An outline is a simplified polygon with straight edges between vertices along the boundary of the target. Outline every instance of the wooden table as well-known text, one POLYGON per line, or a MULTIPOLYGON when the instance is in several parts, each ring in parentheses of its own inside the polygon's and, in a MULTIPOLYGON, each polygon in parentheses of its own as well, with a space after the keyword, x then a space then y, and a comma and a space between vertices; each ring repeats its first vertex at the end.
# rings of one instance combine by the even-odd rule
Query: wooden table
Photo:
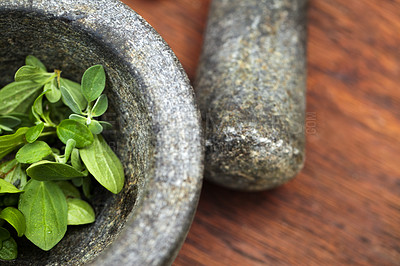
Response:
MULTIPOLYGON (((351 264, 400 265, 400 0, 310 0, 309 11, 308 71, 307 158, 304 170, 291 182, 275 190, 258 193, 242 193, 228 190, 205 182, 197 213, 187 239, 174 265, 332 265, 351 264)), ((124 0, 134 9, 153 25, 170 45, 180 59, 190 78, 194 80, 210 0, 124 0)))

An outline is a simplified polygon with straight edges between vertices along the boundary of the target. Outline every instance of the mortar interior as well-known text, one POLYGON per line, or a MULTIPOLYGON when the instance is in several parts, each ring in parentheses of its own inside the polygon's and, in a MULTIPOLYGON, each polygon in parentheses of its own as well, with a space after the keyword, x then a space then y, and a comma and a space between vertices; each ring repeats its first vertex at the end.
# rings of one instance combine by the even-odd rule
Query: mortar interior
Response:
POLYGON ((153 136, 150 120, 143 95, 138 90, 138 83, 141 79, 139 74, 124 65, 124 59, 115 54, 112 48, 104 45, 93 35, 74 26, 66 19, 62 20, 51 16, 34 12, 16 11, 0 11, 0 87, 12 81, 15 71, 24 64, 25 57, 29 54, 35 55, 47 66, 48 70, 59 69, 63 71, 62 76, 78 82, 85 69, 95 64, 101 64, 105 67, 107 75, 107 84, 105 92, 109 99, 110 109, 102 119, 111 122, 114 126, 113 130, 106 132, 105 137, 124 165, 126 178, 124 188, 120 194, 115 195, 107 191, 98 185, 94 189, 94 197, 90 202, 94 208, 96 215, 96 222, 90 225, 80 226, 68 226, 67 234, 60 243, 51 250, 46 252, 38 248, 24 238, 17 239, 19 255, 17 260, 8 263, 15 265, 76 265, 90 261, 116 239, 128 218, 135 215, 138 210, 141 196, 145 188, 147 177, 152 174, 153 164, 152 155, 155 148, 151 140, 153 136))

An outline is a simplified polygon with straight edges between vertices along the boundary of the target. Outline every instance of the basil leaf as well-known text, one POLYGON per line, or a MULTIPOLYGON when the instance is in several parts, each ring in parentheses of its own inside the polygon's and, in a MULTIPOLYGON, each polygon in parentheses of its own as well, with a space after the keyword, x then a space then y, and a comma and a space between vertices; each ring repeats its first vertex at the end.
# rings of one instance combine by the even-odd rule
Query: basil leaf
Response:
POLYGON ((67 105, 74 113, 81 114, 82 112, 82 110, 78 103, 74 98, 73 96, 65 87, 61 86, 60 88, 62 96, 62 99, 65 105, 67 105))
POLYGON ((96 65, 91 67, 86 70, 82 77, 81 85, 82 89, 82 93, 88 102, 91 102, 95 100, 100 96, 103 91, 105 87, 105 79, 106 81, 105 73, 104 69, 102 65, 96 65))
POLYGON ((4 178, 16 167, 18 163, 16 159, 12 159, 14 160, 7 161, 0 164, 0 178, 4 178))
POLYGON ((113 128, 111 127, 113 127, 111 123, 104 121, 100 121, 98 122, 102 125, 103 129, 104 130, 108 130, 113 128))
POLYGON ((25 80, 27 81, 13 82, 7 85, 0 90, 0 114, 7 114, 13 112, 19 112, 24 113, 28 110, 30 110, 32 102, 36 99, 37 94, 42 85, 41 85, 29 80, 25 80))
POLYGON ((26 227, 25 218, 23 214, 17 209, 13 207, 7 207, 0 212, 0 218, 6 220, 9 224, 13 226, 17 232, 19 238, 20 237, 25 233, 26 227))
POLYGON ((75 120, 76 121, 84 125, 86 125, 86 121, 87 121, 86 117, 84 117, 80 115, 75 114, 71 114, 69 117, 69 119, 75 120))
POLYGON ((43 85, 55 74, 51 73, 45 72, 41 69, 37 67, 28 65, 25 65, 18 69, 15 75, 15 80, 16 82, 29 80, 37 83, 43 85))
POLYGON ((11 237, 6 240, 4 240, 2 244, 2 248, 0 250, 0 259, 5 260, 13 260, 17 258, 18 253, 17 248, 17 244, 13 238, 11 237))
POLYGON ((17 126, 22 127, 30 127, 34 125, 30 119, 28 115, 20 113, 10 113, 9 115, 16 118, 20 120, 22 122, 17 126))
POLYGON ((88 126, 89 130, 93 133, 91 134, 99 134, 103 131, 103 127, 102 126, 99 122, 95 120, 91 120, 91 122, 88 126))
POLYGON ((11 132, 14 130, 10 128, 2 125, 0 123, 0 129, 3 131, 11 132))
POLYGON ((27 65, 36 67, 40 69, 45 72, 47 72, 47 70, 45 66, 39 59, 32 55, 28 55, 25 60, 25 64, 27 65))
POLYGON ((16 157, 17 161, 21 163, 29 163, 29 164, 37 162, 41 160, 51 154, 52 154, 52 150, 51 149, 47 143, 42 141, 36 141, 33 143, 29 143, 25 145, 17 152, 16 157))
POLYGON ((12 128, 20 124, 21 122, 22 121, 18 118, 13 116, 0 116, 0 124, 4 126, 12 128))
POLYGON ((100 96, 95 103, 91 111, 92 116, 95 117, 101 116, 101 115, 105 113, 108 107, 108 99, 106 95, 104 94, 100 96))
POLYGON ((36 141, 38 139, 44 128, 44 123, 42 122, 33 127, 29 128, 29 130, 27 131, 25 136, 28 143, 32 143, 36 141))
POLYGON ((66 146, 64 156, 65 163, 67 162, 72 152, 76 145, 76 141, 72 139, 69 139, 66 144, 66 146))
POLYGON ((75 178, 70 181, 72 182, 74 186, 79 187, 81 187, 83 183, 83 178, 81 177, 77 178, 75 178))
POLYGON ((57 82, 56 78, 53 78, 51 81, 45 84, 44 89, 46 97, 50 103, 54 103, 58 102, 61 98, 62 95, 60 90, 59 90, 57 86, 57 82))
POLYGON ((92 180, 90 176, 88 176, 83 178, 82 179, 82 189, 85 197, 89 198, 89 199, 93 196, 91 192, 92 188, 92 180))
POLYGON ((28 167, 26 171, 28 176, 36 180, 41 181, 49 181, 53 180, 56 181, 65 180, 69 180, 78 177, 82 177, 86 174, 77 170, 71 166, 66 164, 48 161, 41 161, 36 163, 35 163, 28 167))
POLYGON ((95 221, 95 214, 93 208, 86 202, 80 199, 74 198, 69 198, 71 199, 67 199, 68 211, 68 225, 78 225, 92 223, 95 221))
POLYGON ((22 190, 18 190, 15 186, 6 181, 2 179, 0 179, 0 194, 3 193, 19 193, 23 192, 22 190))
POLYGON ((0 136, 0 160, 9 153, 11 152, 21 145, 24 144, 25 140, 24 136, 28 130, 29 129, 25 127, 23 128, 19 128, 14 134, 10 135, 8 135, 0 136))
POLYGON ((53 182, 42 182, 34 180, 30 180, 25 187, 25 192, 20 197, 18 208, 24 215, 26 220, 26 228, 25 235, 30 241, 40 248, 47 251, 53 247, 62 239, 66 232, 67 228, 67 204, 66 199, 61 189, 53 182))
POLYGON ((2 244, 2 242, 10 238, 10 234, 8 230, 2 227, 0 227, 0 244, 2 244))
POLYGON ((57 127, 57 134, 60 140, 65 144, 66 144, 69 139, 72 139, 76 141, 76 147, 78 148, 82 148, 87 146, 93 143, 93 135, 87 127, 78 122, 74 120, 68 119, 64 119, 57 127))
POLYGON ((14 130, 10 128, 2 125, 0 123, 0 129, 3 131, 11 132, 14 130))
POLYGON ((60 187, 60 188, 64 194, 66 198, 81 198, 79 190, 69 182, 67 181, 59 181, 55 183, 60 187))
POLYGON ((80 150, 81 158, 85 165, 88 170, 100 184, 113 193, 116 194, 121 191, 124 184, 124 173, 122 165, 118 158, 108 145, 101 135, 95 135, 93 144, 85 148, 80 150))
POLYGON ((74 148, 71 155, 71 165, 76 169, 79 171, 83 171, 84 169, 84 164, 83 166, 80 158, 79 151, 79 150, 75 148, 74 148))
POLYGON ((23 189, 27 182, 27 176, 25 170, 22 169, 22 167, 20 163, 17 163, 13 169, 7 173, 4 179, 6 181, 21 190, 23 189))
MULTIPOLYGON (((42 115, 43 115, 43 107, 42 103, 45 92, 42 92, 35 100, 33 106, 32 105, 32 110, 33 114, 42 115)), ((40 119, 38 116, 37 118, 40 120, 40 119)))
MULTIPOLYGON (((81 91, 81 86, 80 84, 64 78, 60 78, 60 87, 64 87, 65 90, 67 90, 79 107, 80 110, 82 110, 87 107, 87 102, 81 91)), ((64 100, 63 98, 63 102, 65 103, 64 100)))

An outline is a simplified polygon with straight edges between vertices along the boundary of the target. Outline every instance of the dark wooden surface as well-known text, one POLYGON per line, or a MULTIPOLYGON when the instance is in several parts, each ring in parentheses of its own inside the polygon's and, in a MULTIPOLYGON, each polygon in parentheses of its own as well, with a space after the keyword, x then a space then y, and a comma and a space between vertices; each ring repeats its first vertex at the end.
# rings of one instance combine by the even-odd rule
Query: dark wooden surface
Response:
MULTIPOLYGON (((187 239, 174 265, 337 265, 345 264, 400 265, 400 0, 309 0, 308 81, 307 160, 303 171, 291 182, 275 190, 258 193, 243 193, 231 191, 205 182, 197 213, 187 239)), ((124 0, 153 25, 171 46, 183 64, 191 80, 193 80, 201 48, 202 36, 206 22, 209 0, 124 0)))

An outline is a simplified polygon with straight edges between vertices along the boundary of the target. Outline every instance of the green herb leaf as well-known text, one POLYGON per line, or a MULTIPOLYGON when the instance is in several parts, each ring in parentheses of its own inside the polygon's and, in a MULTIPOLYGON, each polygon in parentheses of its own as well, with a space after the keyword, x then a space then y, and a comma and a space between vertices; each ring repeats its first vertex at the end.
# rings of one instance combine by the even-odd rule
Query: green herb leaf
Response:
POLYGON ((81 187, 83 183, 83 178, 81 177, 77 178, 75 178, 71 180, 74 186, 79 187, 81 187))
POLYGON ((124 184, 124 173, 122 165, 118 158, 105 141, 101 135, 95 135, 93 144, 85 148, 80 150, 80 154, 82 159, 88 170, 95 178, 100 184, 113 193, 116 194, 121 191, 124 184))
POLYGON ((49 79, 55 74, 46 72, 39 68, 34 66, 26 65, 27 66, 23 66, 19 69, 18 70, 15 75, 15 80, 16 82, 29 80, 42 85, 43 85, 50 80, 49 79))
POLYGON ((26 221, 26 230, 25 235, 30 241, 40 248, 47 251, 53 247, 62 239, 66 232, 67 228, 67 204, 66 199, 61 189, 53 182, 42 182, 34 180, 30 180, 26 186, 25 191, 20 197, 18 209, 24 214, 26 221))
POLYGON ((0 212, 0 218, 6 220, 9 224, 13 226, 17 232, 18 236, 19 237, 20 237, 25 233, 26 227, 25 218, 23 214, 17 209, 13 207, 7 207, 0 212))
POLYGON ((17 165, 18 163, 16 159, 12 159, 14 160, 7 161, 0 164, 0 178, 5 178, 9 172, 13 170, 17 165))
MULTIPOLYGON (((10 234, 8 230, 4 228, 0 227, 0 244, 2 244, 2 242, 10 238, 10 234)), ((2 245, 1 246, 2 248, 2 245)))
POLYGON ((10 113, 9 115, 16 118, 20 120, 22 122, 17 126, 22 127, 30 127, 34 125, 27 114, 17 113, 10 113))
POLYGON ((18 118, 13 116, 5 115, 7 116, 0 116, 0 124, 4 126, 12 128, 20 124, 21 122, 22 121, 18 118))
POLYGON ((47 70, 45 66, 39 59, 32 55, 28 55, 25 60, 25 64, 27 65, 36 67, 40 69, 45 72, 47 72, 47 70))
POLYGON ((3 193, 20 193, 24 191, 19 190, 13 185, 6 181, 2 179, 0 179, 0 194, 3 193))
POLYGON ((0 90, 0 114, 6 114, 14 112, 19 112, 24 113, 31 108, 32 103, 36 98, 36 96, 42 85, 41 85, 29 80, 25 80, 27 81, 13 82, 7 85, 0 90))
POLYGON ((57 134, 60 140, 65 144, 66 144, 69 139, 72 139, 76 141, 76 147, 79 148, 83 148, 93 143, 93 135, 87 127, 78 122, 74 120, 68 119, 66 119, 61 122, 57 127, 57 134))
POLYGON ((89 130, 93 133, 91 134, 100 134, 103 130, 103 128, 101 124, 97 121, 93 119, 92 119, 90 124, 88 126, 89 130))
MULTIPOLYGON (((27 182, 27 176, 25 170, 23 170, 20 163, 16 163, 12 170, 11 170, 5 174, 5 176, 4 180, 18 188, 18 189, 23 190, 23 189, 27 182)), ((15 158, 15 162, 17 162, 15 158)))
POLYGON ((0 136, 0 160, 9 153, 11 152, 21 145, 25 143, 25 135, 28 130, 28 128, 24 127, 25 128, 20 128, 13 134, 12 135, 8 135, 0 136))
POLYGON ((92 223, 95 221, 95 214, 93 208, 86 202, 80 199, 74 198, 69 198, 71 199, 67 199, 68 209, 68 225, 78 225, 92 223))
POLYGON ((13 260, 17 258, 18 253, 17 248, 17 244, 13 238, 11 237, 7 238, 9 239, 3 241, 2 246, 2 247, 0 250, 0 259, 5 260, 13 260))
POLYGON ((42 92, 35 100, 32 106, 32 114, 33 114, 37 121, 41 121, 41 118, 44 118, 43 106, 42 101, 43 103, 43 97, 45 93, 46 92, 42 92))
POLYGON ((93 196, 91 192, 92 188, 92 178, 89 176, 82 178, 82 189, 85 196, 86 197, 89 199, 93 196))
POLYGON ((41 122, 40 123, 33 127, 29 128, 29 129, 26 133, 26 139, 28 143, 32 143, 36 141, 38 139, 44 128, 44 124, 45 123, 41 122))
POLYGON ((68 106, 74 113, 80 114, 82 113, 82 109, 80 107, 78 103, 73 97, 72 95, 65 87, 61 86, 60 90, 61 90, 62 97, 64 104, 68 106))
POLYGON ((97 117, 100 116, 105 113, 108 107, 108 99, 106 95, 104 94, 98 98, 93 107, 91 113, 93 117, 97 117))
POLYGON ((64 155, 64 159, 65 163, 67 162, 72 152, 76 145, 76 141, 72 139, 69 139, 66 144, 65 152, 64 155))
POLYGON ((32 111, 35 115, 35 112, 37 115, 42 116, 43 114, 43 107, 42 103, 43 97, 45 93, 46 92, 42 92, 36 99, 34 102, 33 106, 32 107, 32 111))
POLYGON ((83 171, 84 170, 84 166, 81 161, 78 149, 74 148, 71 155, 71 165, 76 169, 79 171, 83 171))
POLYGON ((71 114, 69 117, 69 119, 75 120, 76 121, 84 125, 86 125, 86 121, 87 121, 86 117, 84 117, 80 115, 75 114, 71 114))
POLYGON ((78 177, 82 177, 86 174, 77 170, 71 166, 66 164, 48 161, 40 161, 28 167, 26 171, 28 176, 36 180, 41 181, 50 181, 52 180, 56 181, 65 180, 69 180, 78 177))
POLYGON ((103 129, 104 130, 108 130, 113 128, 112 124, 108 122, 104 121, 100 121, 98 122, 102 125, 103 129))
MULTIPOLYGON (((75 103, 79 106, 79 110, 83 110, 87 106, 87 102, 81 91, 81 87, 79 83, 74 82, 64 78, 60 78, 60 87, 62 87, 66 90, 67 90, 70 95, 74 100, 75 103)), ((68 106, 65 101, 63 96, 62 98, 63 102, 68 106)), ((79 113, 81 112, 77 112, 75 113, 79 113)))
POLYGON ((36 141, 33 143, 29 143, 25 145, 17 152, 16 157, 17 161, 21 163, 29 163, 29 164, 37 162, 48 156, 53 153, 51 149, 47 143, 42 141, 36 141))
POLYGON ((105 79, 106 81, 105 73, 104 69, 102 65, 96 65, 87 69, 83 75, 81 84, 82 88, 82 92, 84 96, 88 102, 91 102, 95 100, 100 96, 103 91, 105 87, 105 79))
POLYGON ((56 77, 49 82, 45 84, 44 89, 46 97, 50 103, 54 103, 58 102, 61 98, 62 95, 60 90, 59 90, 57 86, 57 82, 56 77))
POLYGON ((60 187, 64 194, 66 198, 76 198, 80 199, 81 198, 79 190, 69 182, 67 181, 59 181, 55 183, 60 187))
POLYGON ((0 131, 1 129, 0 133, 4 132, 3 131, 11 132, 14 130, 10 128, 2 125, 0 123, 0 131))

